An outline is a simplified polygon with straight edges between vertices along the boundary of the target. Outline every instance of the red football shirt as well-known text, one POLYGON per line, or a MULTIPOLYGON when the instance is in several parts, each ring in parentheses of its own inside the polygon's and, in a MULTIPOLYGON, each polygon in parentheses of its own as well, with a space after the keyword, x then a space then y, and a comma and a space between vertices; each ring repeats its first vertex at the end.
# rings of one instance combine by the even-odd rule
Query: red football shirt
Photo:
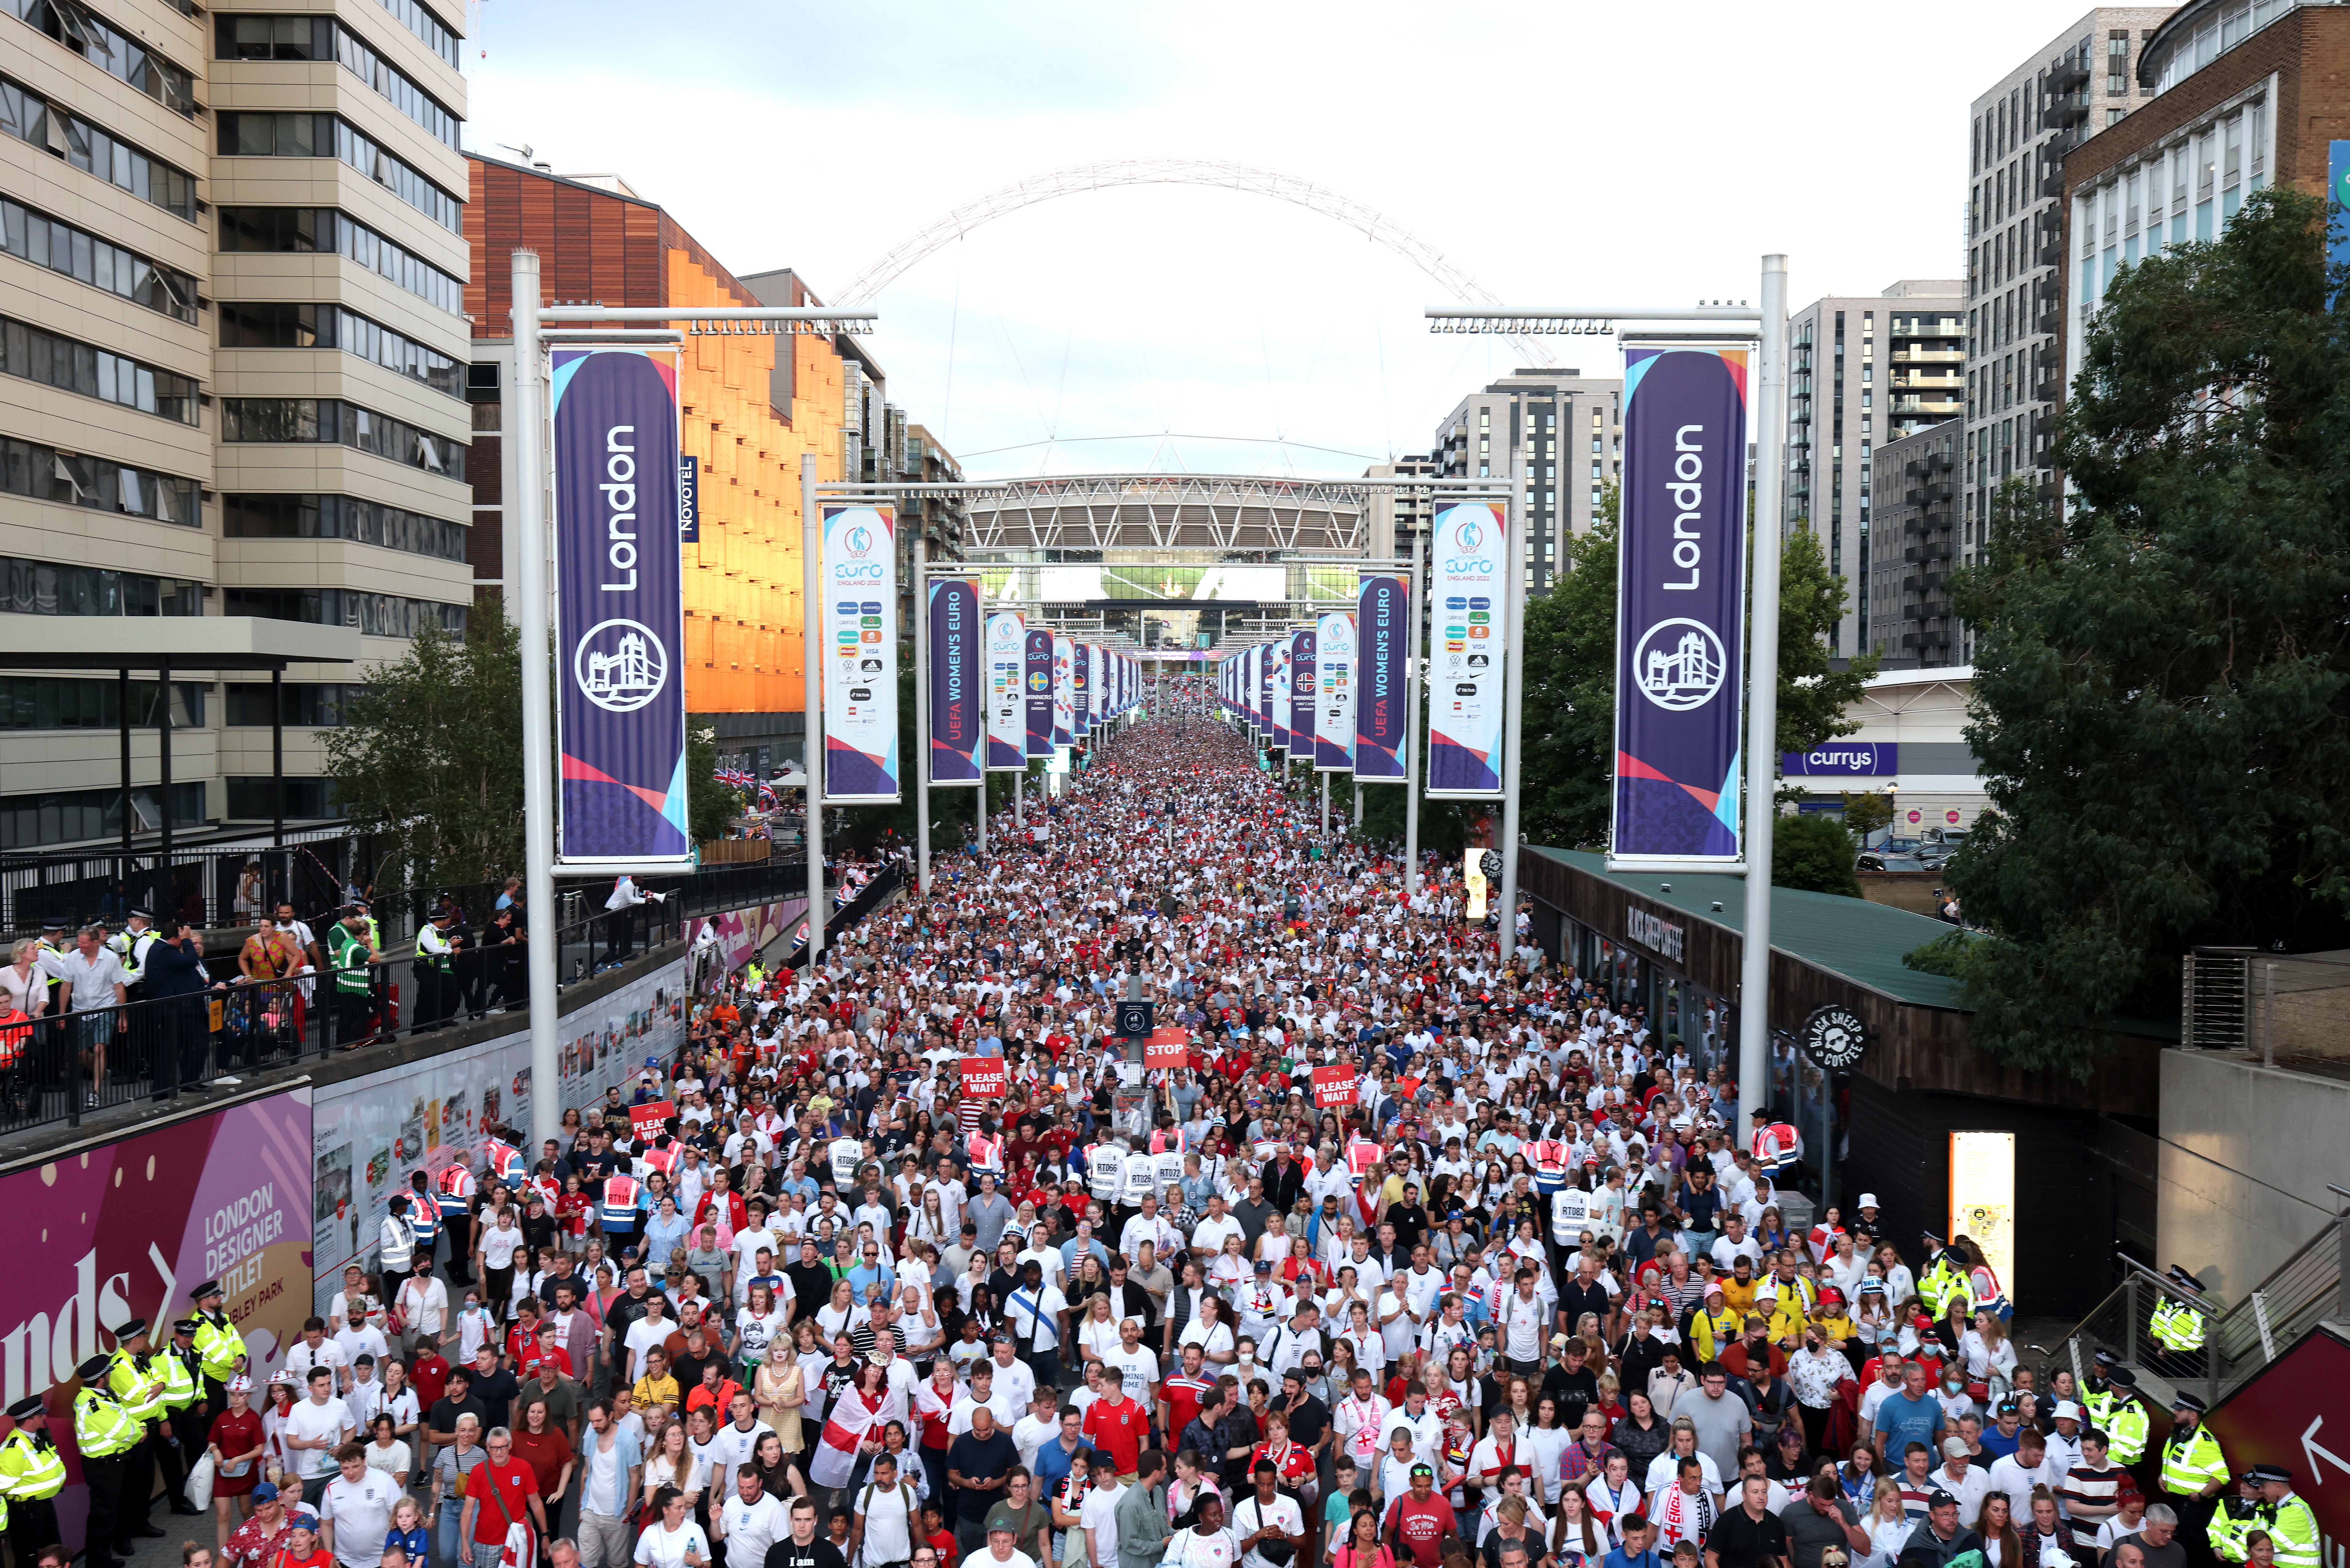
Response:
POLYGON ((1081 1430, 1099 1449, 1110 1457, 1116 1473, 1126 1476, 1137 1472, 1141 1442, 1145 1433, 1147 1419, 1140 1405, 1119 1395, 1114 1398, 1107 1397, 1096 1400, 1087 1410, 1081 1430))
POLYGON ((1446 1535, 1459 1532, 1454 1510, 1442 1495, 1432 1490, 1424 1503, 1408 1492, 1395 1499, 1388 1511, 1388 1530, 1394 1532, 1419 1568, 1440 1568, 1441 1543, 1446 1535))

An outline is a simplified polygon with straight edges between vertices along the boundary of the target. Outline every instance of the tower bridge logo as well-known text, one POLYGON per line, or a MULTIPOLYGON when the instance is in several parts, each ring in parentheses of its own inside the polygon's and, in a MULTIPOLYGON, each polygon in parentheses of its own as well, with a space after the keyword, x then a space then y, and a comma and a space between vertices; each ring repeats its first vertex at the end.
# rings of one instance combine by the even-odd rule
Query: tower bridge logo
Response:
POLYGON ((1676 618, 1658 622, 1646 632, 1634 650, 1630 678, 1642 695, 1657 706, 1670 711, 1686 711, 1703 706, 1720 691, 1728 670, 1722 644, 1711 628, 1693 619, 1676 618))
POLYGON ((629 619, 609 619, 598 624, 580 639, 574 654, 574 680, 583 696, 600 708, 615 713, 631 712, 647 705, 666 687, 670 661, 664 645, 650 628, 629 619))

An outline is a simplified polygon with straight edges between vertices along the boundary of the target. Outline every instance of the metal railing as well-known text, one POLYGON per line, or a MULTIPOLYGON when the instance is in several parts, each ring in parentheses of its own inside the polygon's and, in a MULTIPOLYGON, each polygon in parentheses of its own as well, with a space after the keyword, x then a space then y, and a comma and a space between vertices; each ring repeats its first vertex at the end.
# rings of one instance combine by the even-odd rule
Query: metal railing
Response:
MULTIPOLYGON (((2326 1223, 2241 1300, 2230 1302, 2211 1292, 2189 1290, 2177 1279, 2123 1258, 2124 1279, 2065 1338, 2065 1352, 2078 1378, 2090 1370, 2095 1351, 2104 1348, 2137 1372, 2143 1390, 2158 1404, 2183 1388, 2213 1406, 2297 1344, 2303 1334, 2326 1318, 2350 1314, 2350 1300, 2345 1300, 2345 1252, 2350 1252, 2350 1208, 2326 1223), (2149 1330, 2152 1314, 2165 1298, 2196 1306, 2205 1316, 2205 1344, 2199 1351, 2178 1352, 2161 1345, 2149 1330)), ((2328 1186, 2336 1199, 2350 1199, 2350 1192, 2328 1186)))
MULTIPOLYGON (((527 1005, 526 950, 521 940, 489 945, 488 897, 480 905, 485 945, 460 947, 446 975, 422 971, 414 956, 413 925, 397 937, 393 922, 415 913, 421 898, 400 909, 379 903, 381 960, 369 966, 369 989, 347 1000, 329 973, 256 982, 242 976, 237 959, 208 959, 204 971, 218 986, 199 996, 151 999, 29 1019, 16 1014, 0 1021, 0 1137, 53 1125, 74 1127, 99 1111, 147 1099, 170 1100, 234 1073, 285 1065, 376 1045, 527 1005)), ((561 894, 551 936, 534 919, 525 939, 556 943, 558 985, 569 985, 650 951, 678 946, 686 919, 806 896, 804 861, 709 869, 692 877, 645 879, 639 885, 661 898, 608 913, 577 888, 561 894)), ((70 998, 62 983, 53 992, 61 1010, 70 998)))
POLYGON ((119 926, 131 907, 141 906, 213 928, 250 923, 249 909, 239 907, 247 867, 260 870, 253 889, 267 909, 286 898, 307 914, 338 903, 343 881, 370 864, 366 840, 340 826, 287 829, 284 846, 262 843, 269 830, 203 834, 173 844, 166 867, 152 835, 125 851, 119 845, 56 851, 12 852, 0 857, 0 943, 39 933, 45 920, 59 919, 70 926, 99 919, 119 926))
POLYGON ((2242 1049, 2248 1044, 2248 1027, 2251 1013, 2248 988, 2251 948, 2198 947, 2185 956, 2182 965, 2182 1045, 2204 1049, 2242 1049))

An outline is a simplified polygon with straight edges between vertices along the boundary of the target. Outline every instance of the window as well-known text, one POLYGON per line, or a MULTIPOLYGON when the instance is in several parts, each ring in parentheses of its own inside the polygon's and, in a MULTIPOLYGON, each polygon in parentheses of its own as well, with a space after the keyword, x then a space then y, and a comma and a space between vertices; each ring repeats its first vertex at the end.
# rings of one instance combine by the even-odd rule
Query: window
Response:
MULTIPOLYGON (((340 727, 346 706, 369 690, 361 683, 286 683, 283 687, 284 723, 290 727, 340 727)), ((233 682, 226 685, 225 725, 235 727, 270 727, 272 685, 266 682, 233 682)))
POLYGON ((332 589, 230 589, 224 590, 224 614, 251 616, 309 624, 347 626, 370 636, 412 638, 419 628, 430 622, 452 636, 464 635, 468 607, 350 590, 332 589))
POLYGON ((254 207, 221 209, 220 248, 224 252, 337 252, 454 316, 463 314, 463 282, 415 255, 336 209, 254 207))
MULTIPOLYGON (((181 114, 192 119, 196 111, 192 73, 149 50, 95 13, 84 0, 0 0, 0 9, 39 29, 93 63, 181 114)), ((184 0, 176 0, 183 14, 190 14, 184 0)))
MULTIPOLYGON (((274 821, 279 811, 279 781, 268 775, 226 776, 226 805, 224 821, 274 821)), ((334 797, 333 780, 318 776, 287 776, 283 779, 283 813, 286 817, 311 819, 338 817, 343 814, 334 797)))
POLYGON ((220 304, 222 348, 338 348, 454 397, 462 397, 464 365, 354 312, 331 305, 246 303, 220 304))
MULTIPOLYGON (((88 840, 114 839, 120 836, 122 794, 118 788, 0 795, 0 849, 17 849, 88 840)), ((172 784, 169 796, 173 822, 182 826, 204 822, 204 784, 200 782, 172 784)), ((161 819, 154 789, 134 789, 130 794, 135 824, 142 832, 158 826, 161 819)))
POLYGON ((409 28, 452 67, 460 66, 458 36, 429 10, 415 0, 379 0, 384 8, 409 28))
POLYGON ((198 385, 194 380, 18 321, 0 317, 0 372, 157 414, 193 427, 199 423, 198 385))
POLYGON ((135 515, 192 528, 201 524, 198 482, 63 452, 47 445, 0 437, 0 491, 59 504, 135 515))
POLYGON ((187 323, 196 321, 197 286, 194 278, 9 200, 0 199, 0 249, 187 323))
POLYGON ((445 146, 457 146, 460 120, 404 73, 381 58, 363 39, 332 17, 309 16, 216 15, 214 46, 216 58, 255 61, 339 61, 445 146))
POLYGON ((455 562, 466 560, 467 525, 354 497, 328 494, 232 494, 223 498, 224 537, 341 539, 455 562))
POLYGON ((224 112, 217 115, 219 149, 223 156, 278 157, 333 157, 365 175, 452 233, 463 233, 463 202, 347 122, 328 114, 304 112, 224 112))
POLYGON ((344 445, 460 481, 465 477, 465 446, 460 442, 421 430, 402 421, 336 399, 230 399, 222 400, 222 441, 229 442, 290 443, 325 442, 344 445))
POLYGON ((68 162, 190 222, 197 217, 194 178, 59 108, 15 81, 0 78, 0 130, 62 157, 68 162))
POLYGON ((0 557, 0 613, 81 617, 130 616, 193 616, 201 614, 201 586, 194 582, 17 558, 0 557))
MULTIPOLYGON (((66 730, 119 730, 122 721, 120 685, 116 680, 57 678, 11 675, 0 677, 0 732, 66 730)), ((206 683, 172 682, 172 728, 199 729, 204 726, 206 683)), ((155 723, 156 683, 151 680, 130 681, 131 725, 152 728, 155 723)))

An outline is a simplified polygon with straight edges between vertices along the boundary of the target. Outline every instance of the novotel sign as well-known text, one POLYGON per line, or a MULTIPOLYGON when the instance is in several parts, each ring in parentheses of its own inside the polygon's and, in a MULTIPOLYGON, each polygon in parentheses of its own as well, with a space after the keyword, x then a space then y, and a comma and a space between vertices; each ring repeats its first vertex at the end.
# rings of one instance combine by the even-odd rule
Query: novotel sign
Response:
POLYGON ((1898 774, 1898 742, 1831 742, 1806 752, 1783 752, 1782 773, 1787 776, 1891 777, 1898 774))
POLYGON ((1627 940, 1635 942, 1671 961, 1683 961, 1686 946, 1686 928, 1647 909, 1627 906, 1625 913, 1624 934, 1627 940))

